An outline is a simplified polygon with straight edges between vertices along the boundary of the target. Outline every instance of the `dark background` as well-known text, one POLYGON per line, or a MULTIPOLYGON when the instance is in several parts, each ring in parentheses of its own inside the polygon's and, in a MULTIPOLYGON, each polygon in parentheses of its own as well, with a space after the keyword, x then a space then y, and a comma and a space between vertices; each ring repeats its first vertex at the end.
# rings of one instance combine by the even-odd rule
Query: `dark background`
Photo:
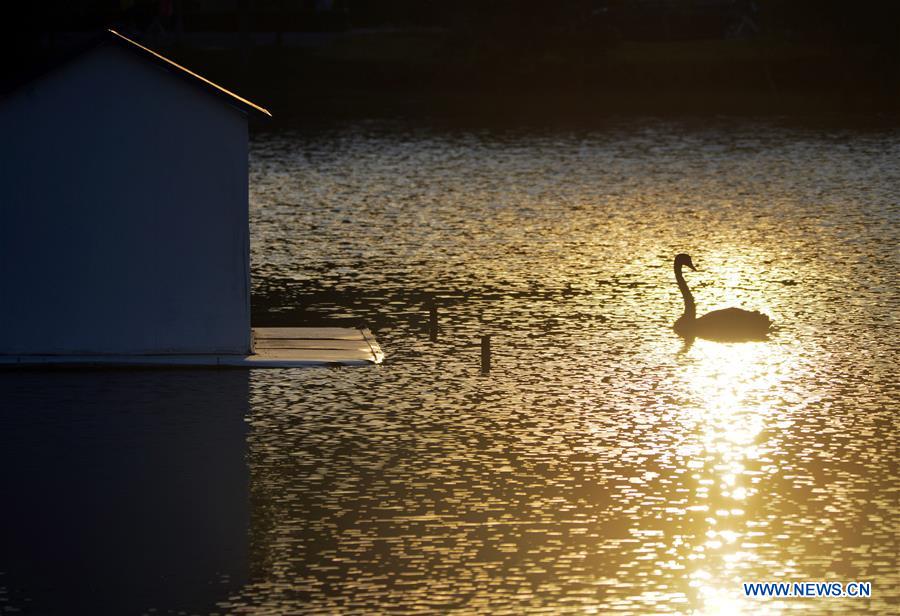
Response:
POLYGON ((900 3, 880 0, 585 0, 221 0, 84 0, 34 3, 27 14, 8 16, 3 25, 2 87, 9 91, 36 67, 110 26, 271 109, 280 123, 323 116, 444 115, 467 114, 540 118, 632 113, 675 114, 794 114, 897 112, 900 97, 900 3))

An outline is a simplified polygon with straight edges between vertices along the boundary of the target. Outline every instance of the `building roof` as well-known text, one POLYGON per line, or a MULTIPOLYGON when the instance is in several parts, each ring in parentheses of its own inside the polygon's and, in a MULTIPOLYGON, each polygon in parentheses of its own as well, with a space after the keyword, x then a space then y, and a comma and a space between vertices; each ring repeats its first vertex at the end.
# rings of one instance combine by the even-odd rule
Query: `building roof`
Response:
MULTIPOLYGON (((75 57, 104 45, 114 45, 137 55, 160 66, 175 76, 186 80, 221 98, 227 103, 247 113, 260 114, 266 117, 273 117, 269 111, 167 58, 161 54, 114 30, 109 29, 90 40, 87 44, 81 45, 62 56, 26 69, 11 85, 13 90, 50 72, 59 65, 68 63, 75 57)), ((11 89, 6 87, 7 92, 11 89)))

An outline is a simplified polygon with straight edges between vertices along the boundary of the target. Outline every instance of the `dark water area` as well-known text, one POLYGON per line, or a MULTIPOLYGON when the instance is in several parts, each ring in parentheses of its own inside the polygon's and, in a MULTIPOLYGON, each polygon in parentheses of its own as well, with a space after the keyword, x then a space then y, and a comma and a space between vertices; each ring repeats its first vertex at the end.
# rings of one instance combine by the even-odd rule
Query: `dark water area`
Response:
POLYGON ((900 130, 877 119, 798 123, 719 118, 700 121, 629 120, 580 126, 480 128, 477 123, 357 122, 257 133, 251 145, 251 206, 254 318, 257 324, 368 324, 387 354, 384 364, 370 368, 236 372, 67 372, 0 375, 3 539, 0 555, 0 609, 37 613, 586 613, 895 613, 900 603, 898 555, 900 488, 898 419, 900 130), (771 315, 777 326, 766 342, 684 344, 670 328, 683 309, 670 264, 675 253, 690 252, 699 271, 687 273, 701 312, 738 305, 771 315), (871 581, 872 598, 764 599, 743 597, 742 581, 871 581), (493 334, 493 370, 480 374, 478 340, 493 334), (441 329, 436 343, 428 338, 426 301, 437 302, 441 329))
POLYGON ((0 373, 1 430, 0 465, 4 470, 0 484, 0 613, 55 614, 130 614, 187 610, 191 613, 207 613, 224 594, 237 591, 248 579, 249 475, 247 465, 247 420, 249 413, 249 375, 243 371, 112 371, 84 370, 41 372, 36 370, 0 373))

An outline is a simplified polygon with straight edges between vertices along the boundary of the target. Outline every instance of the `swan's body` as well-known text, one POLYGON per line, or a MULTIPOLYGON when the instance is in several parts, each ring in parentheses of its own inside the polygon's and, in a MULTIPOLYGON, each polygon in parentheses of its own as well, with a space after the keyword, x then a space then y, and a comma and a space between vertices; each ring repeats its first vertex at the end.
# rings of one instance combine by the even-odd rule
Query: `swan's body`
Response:
POLYGON ((685 265, 696 271, 688 254, 678 254, 675 259, 674 268, 676 280, 683 297, 685 308, 684 314, 674 323, 675 332, 686 338, 698 337, 719 340, 727 340, 736 341, 765 339, 772 322, 769 317, 756 311, 752 312, 737 308, 729 308, 710 312, 699 318, 696 317, 696 307, 693 296, 684 279, 681 268, 685 265))

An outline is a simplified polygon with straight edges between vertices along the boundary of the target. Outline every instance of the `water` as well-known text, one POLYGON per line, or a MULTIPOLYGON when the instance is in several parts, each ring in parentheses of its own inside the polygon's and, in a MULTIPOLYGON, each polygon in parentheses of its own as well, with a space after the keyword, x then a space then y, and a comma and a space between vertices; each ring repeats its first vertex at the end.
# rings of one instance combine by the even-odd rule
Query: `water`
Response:
MULTIPOLYGON (((893 128, 788 127, 773 121, 666 122, 647 119, 583 130, 424 128, 381 121, 308 131, 258 134, 251 147, 251 188, 255 318, 259 324, 368 323, 388 355, 383 365, 366 369, 252 371, 243 405, 247 406, 248 527, 245 561, 233 564, 228 584, 214 585, 190 609, 223 613, 358 613, 385 612, 597 613, 892 612, 900 606, 898 380, 900 131, 893 128), (701 313, 733 305, 766 312, 778 325, 768 342, 724 344, 699 340, 688 347, 670 330, 682 307, 670 264, 676 252, 690 252, 700 271, 687 273, 701 313), (741 581, 872 581, 872 599, 751 599, 743 597, 741 581), (441 329, 438 343, 428 342, 424 302, 438 301, 441 329), (493 371, 480 375, 478 339, 493 334, 493 371)), ((182 609, 186 598, 158 596, 159 611, 182 609)), ((215 423, 217 402, 191 420, 215 423)), ((213 375, 194 389, 215 399, 213 375)), ((170 373, 152 373, 154 387, 169 387, 170 373)), ((18 386, 20 405, 34 400, 18 386)))

